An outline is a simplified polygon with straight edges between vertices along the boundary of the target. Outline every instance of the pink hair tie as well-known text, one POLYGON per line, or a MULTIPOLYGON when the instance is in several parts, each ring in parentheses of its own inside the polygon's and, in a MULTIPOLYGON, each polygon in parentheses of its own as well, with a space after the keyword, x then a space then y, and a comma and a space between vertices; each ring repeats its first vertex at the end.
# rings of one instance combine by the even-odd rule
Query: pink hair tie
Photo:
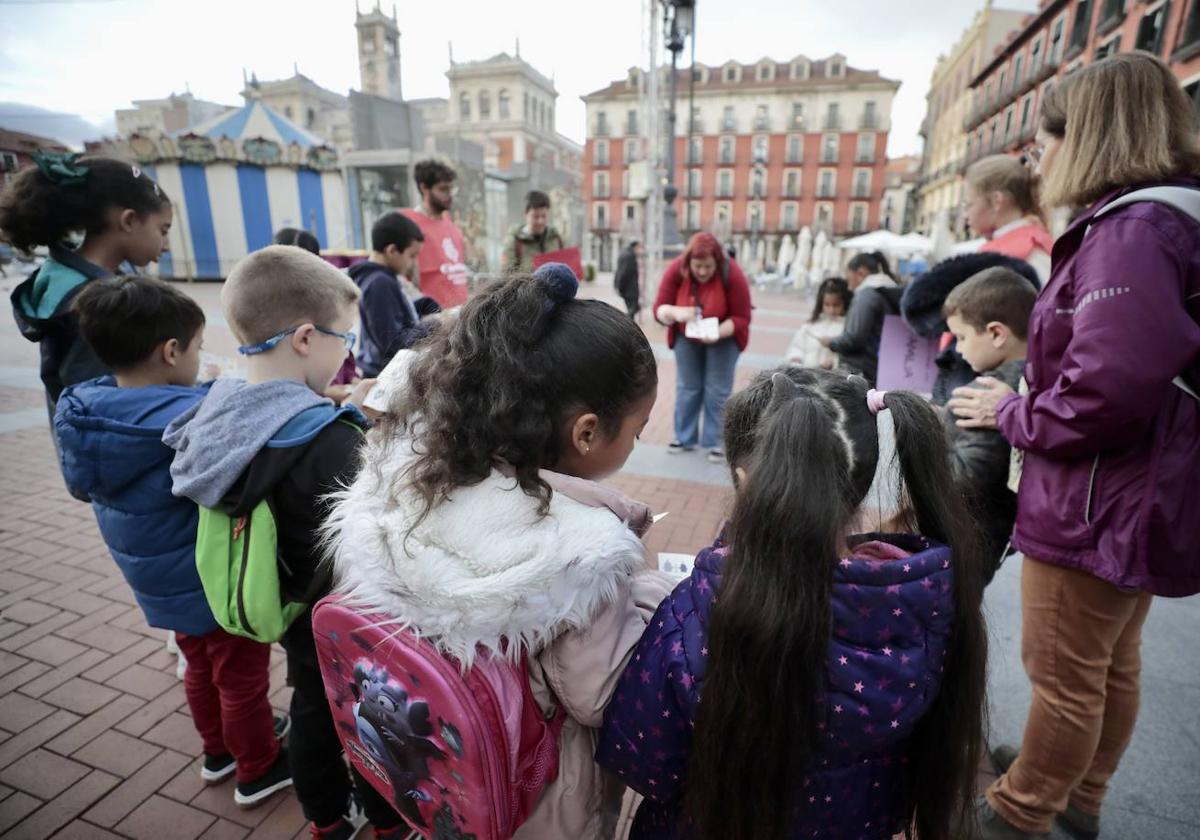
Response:
POLYGON ((867 392, 867 405, 871 412, 876 415, 887 409, 885 399, 887 392, 871 389, 867 392))

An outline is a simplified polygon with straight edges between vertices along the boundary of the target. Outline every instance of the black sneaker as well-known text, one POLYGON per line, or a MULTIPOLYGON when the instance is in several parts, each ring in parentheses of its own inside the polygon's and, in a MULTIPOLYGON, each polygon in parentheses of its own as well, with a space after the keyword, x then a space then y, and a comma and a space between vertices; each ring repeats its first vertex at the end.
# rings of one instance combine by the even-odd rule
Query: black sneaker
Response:
POLYGON ((228 754, 220 755, 213 755, 205 754, 200 773, 203 780, 208 784, 216 784, 222 782, 231 776, 236 771, 236 762, 233 756, 228 754))
POLYGON ((235 804, 243 808, 253 808, 267 799, 277 792, 291 786, 293 782, 290 771, 287 750, 281 747, 274 765, 262 776, 250 782, 237 784, 234 795, 235 804))
POLYGON ((668 445, 667 450, 669 454, 679 454, 693 451, 695 447, 693 446, 687 446, 676 441, 668 445))
POLYGON ((273 717, 273 728, 275 736, 278 740, 283 740, 290 731, 291 723, 290 715, 283 713, 275 713, 273 717))
POLYGON ((309 825, 310 836, 315 840, 353 840, 359 833, 366 822, 366 817, 356 795, 352 793, 346 814, 342 816, 334 823, 325 827, 320 827, 313 823, 309 825))

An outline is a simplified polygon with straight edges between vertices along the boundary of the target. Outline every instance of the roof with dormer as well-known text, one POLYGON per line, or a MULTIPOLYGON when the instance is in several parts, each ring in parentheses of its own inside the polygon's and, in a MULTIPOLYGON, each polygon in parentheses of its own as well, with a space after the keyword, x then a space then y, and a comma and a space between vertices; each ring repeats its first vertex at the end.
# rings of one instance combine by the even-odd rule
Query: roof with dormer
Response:
MULTIPOLYGON (((836 54, 814 61, 802 55, 783 62, 767 58, 751 63, 731 61, 715 65, 695 64, 695 69, 701 72, 695 83, 696 92, 715 91, 724 92, 808 88, 814 89, 832 87, 871 85, 888 86, 894 90, 899 88, 900 82, 882 76, 878 70, 866 70, 849 66, 842 55, 836 54), (836 60, 841 62, 844 72, 838 77, 827 77, 827 70, 836 60), (808 70, 804 78, 793 78, 792 66, 807 64, 808 70), (731 66, 739 69, 736 81, 726 81, 724 70, 731 66), (773 69, 766 79, 758 79, 758 69, 764 65, 773 69)), ((581 97, 585 101, 637 94, 637 86, 631 82, 633 71, 642 72, 635 67, 630 76, 581 97)), ((676 70, 680 86, 688 86, 689 67, 676 70)))

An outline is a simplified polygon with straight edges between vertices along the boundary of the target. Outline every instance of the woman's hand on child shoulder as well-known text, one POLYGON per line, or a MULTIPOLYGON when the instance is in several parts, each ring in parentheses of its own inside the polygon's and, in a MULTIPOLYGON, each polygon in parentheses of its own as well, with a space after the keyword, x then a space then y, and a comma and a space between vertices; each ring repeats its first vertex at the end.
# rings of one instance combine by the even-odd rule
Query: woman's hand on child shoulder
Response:
POLYGON ((968 385, 957 388, 952 392, 952 399, 948 401, 947 406, 958 418, 957 425, 963 428, 997 429, 996 411, 1000 402, 1015 391, 1009 386, 1001 381, 991 377, 982 377, 968 385))

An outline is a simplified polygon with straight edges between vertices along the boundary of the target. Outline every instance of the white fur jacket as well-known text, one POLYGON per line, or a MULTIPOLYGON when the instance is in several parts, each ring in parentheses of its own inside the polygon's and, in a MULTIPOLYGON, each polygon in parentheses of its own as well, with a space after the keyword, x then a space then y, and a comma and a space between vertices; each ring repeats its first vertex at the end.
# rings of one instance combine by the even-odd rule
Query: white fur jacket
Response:
POLYGON ((546 712, 560 704, 569 715, 560 740, 560 774, 516 836, 521 839, 611 837, 621 793, 594 763, 595 731, 626 662, 658 604, 672 589, 669 577, 648 569, 640 536, 651 523, 648 509, 599 484, 543 471, 554 491, 547 516, 538 517, 537 502, 497 470, 477 486, 459 488, 413 529, 420 507, 415 494, 402 492, 394 505, 380 479, 389 480, 407 468, 412 451, 404 443, 385 448, 372 436, 364 453, 364 465, 356 481, 338 496, 326 528, 333 555, 336 590, 353 601, 395 617, 459 660, 470 663, 478 647, 498 651, 502 639, 522 643, 532 653, 530 676, 535 695, 546 712))

